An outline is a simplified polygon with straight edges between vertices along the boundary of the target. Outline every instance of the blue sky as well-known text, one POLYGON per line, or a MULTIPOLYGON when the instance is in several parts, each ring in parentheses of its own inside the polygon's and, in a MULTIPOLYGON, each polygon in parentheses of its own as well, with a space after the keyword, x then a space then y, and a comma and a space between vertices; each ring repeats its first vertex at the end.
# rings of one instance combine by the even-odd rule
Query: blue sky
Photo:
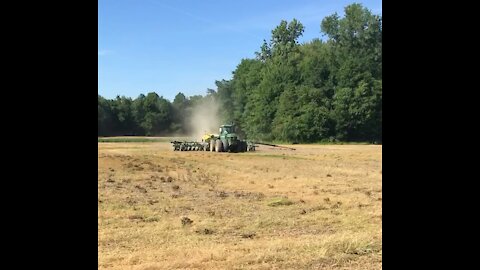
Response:
POLYGON ((354 2, 361 3, 375 14, 382 14, 382 0, 358 1, 278 0, 98 0, 98 93, 106 98, 111 99, 119 95, 135 98, 142 93, 155 92, 171 101, 178 92, 183 92, 186 96, 205 95, 207 88, 216 89, 214 80, 231 79, 232 73, 243 58, 253 58, 264 40, 270 41, 271 32, 283 19, 289 21, 294 18, 300 21, 305 27, 304 35, 300 38, 300 43, 323 37, 320 31, 320 23, 323 18, 336 12, 342 17, 344 7, 354 2))

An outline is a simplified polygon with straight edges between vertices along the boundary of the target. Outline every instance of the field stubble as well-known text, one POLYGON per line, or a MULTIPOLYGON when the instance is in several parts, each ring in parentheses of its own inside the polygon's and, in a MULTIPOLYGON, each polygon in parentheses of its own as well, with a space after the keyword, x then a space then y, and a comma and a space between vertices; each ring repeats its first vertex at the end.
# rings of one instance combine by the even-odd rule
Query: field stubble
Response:
POLYGON ((167 142, 146 143, 98 143, 98 269, 327 269, 382 269, 382 146, 362 145, 296 145, 297 151, 281 150, 262 146, 255 152, 246 153, 174 152, 167 142))

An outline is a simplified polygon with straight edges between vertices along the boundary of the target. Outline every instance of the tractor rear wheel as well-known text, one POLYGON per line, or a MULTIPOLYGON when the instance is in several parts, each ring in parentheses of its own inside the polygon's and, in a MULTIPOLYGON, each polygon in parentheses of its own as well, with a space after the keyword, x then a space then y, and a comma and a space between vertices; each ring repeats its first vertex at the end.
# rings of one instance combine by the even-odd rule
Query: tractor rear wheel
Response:
POLYGON ((223 145, 221 140, 219 138, 217 141, 216 139, 215 146, 215 151, 218 152, 222 152, 223 150, 223 145))
POLYGON ((244 152, 244 142, 240 141, 241 142, 238 142, 237 146, 237 150, 235 151, 240 152, 244 152))
POLYGON ((230 152, 230 146, 228 144, 228 140, 225 140, 225 142, 220 141, 222 142, 222 152, 230 152))
POLYGON ((212 138, 209 143, 210 143, 210 152, 216 151, 215 150, 215 142, 212 138))

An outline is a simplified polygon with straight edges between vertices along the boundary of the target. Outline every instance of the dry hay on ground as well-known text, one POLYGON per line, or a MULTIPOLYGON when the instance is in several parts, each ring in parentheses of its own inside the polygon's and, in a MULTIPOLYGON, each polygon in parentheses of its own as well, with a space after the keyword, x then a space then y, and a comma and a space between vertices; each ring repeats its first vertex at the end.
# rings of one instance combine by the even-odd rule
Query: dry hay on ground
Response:
POLYGON ((382 269, 382 193, 381 175, 382 146, 358 145, 295 145, 296 151, 282 150, 262 146, 255 152, 246 153, 174 152, 169 143, 98 143, 98 269, 361 269, 382 269))

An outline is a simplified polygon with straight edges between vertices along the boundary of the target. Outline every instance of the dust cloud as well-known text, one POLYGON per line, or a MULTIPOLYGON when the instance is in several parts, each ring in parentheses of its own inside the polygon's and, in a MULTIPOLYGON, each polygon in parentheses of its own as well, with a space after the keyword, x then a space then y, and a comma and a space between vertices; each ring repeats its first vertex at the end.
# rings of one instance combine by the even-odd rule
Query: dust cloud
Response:
POLYGON ((195 105, 192 110, 191 114, 187 122, 189 132, 188 136, 200 142, 202 136, 209 133, 218 134, 220 125, 221 125, 221 120, 219 116, 219 111, 220 107, 217 101, 212 97, 206 98, 200 101, 200 103, 195 105))

